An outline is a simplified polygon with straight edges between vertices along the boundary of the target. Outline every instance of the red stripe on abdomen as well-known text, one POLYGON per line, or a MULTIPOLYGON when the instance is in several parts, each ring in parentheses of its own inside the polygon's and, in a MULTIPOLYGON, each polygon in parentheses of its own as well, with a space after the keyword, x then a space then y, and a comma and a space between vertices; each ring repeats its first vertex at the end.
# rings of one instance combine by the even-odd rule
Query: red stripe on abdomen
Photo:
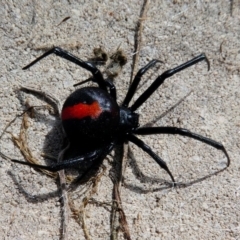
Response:
POLYGON ((62 120, 73 119, 81 119, 85 117, 97 118, 102 112, 102 110, 98 102, 96 101, 90 104, 79 103, 75 105, 66 107, 62 110, 62 120))

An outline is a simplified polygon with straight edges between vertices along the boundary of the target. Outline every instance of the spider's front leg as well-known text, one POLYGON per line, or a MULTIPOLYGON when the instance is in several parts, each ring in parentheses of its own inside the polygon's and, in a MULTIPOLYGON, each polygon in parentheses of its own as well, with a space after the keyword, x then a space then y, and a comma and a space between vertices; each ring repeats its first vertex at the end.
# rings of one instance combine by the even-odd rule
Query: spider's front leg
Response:
POLYGON ((158 88, 159 87, 161 86, 166 79, 179 72, 195 64, 204 60, 207 62, 208 66, 208 71, 210 68, 210 64, 205 54, 202 54, 172 69, 166 71, 159 76, 157 78, 140 96, 130 108, 133 111, 137 110, 158 88))
POLYGON ((129 104, 132 98, 135 93, 140 82, 142 77, 148 70, 156 65, 156 63, 160 62, 163 63, 162 61, 153 59, 155 60, 150 61, 146 66, 145 66, 139 70, 134 78, 134 79, 132 83, 129 88, 125 98, 122 104, 123 107, 128 107, 129 104))
POLYGON ((92 81, 96 82, 99 86, 101 88, 105 90, 107 90, 108 85, 107 81, 105 81, 99 69, 93 64, 89 62, 84 61, 68 52, 58 47, 54 47, 37 58, 29 64, 22 69, 25 70, 29 68, 35 64, 42 59, 50 55, 51 54, 55 54, 60 57, 70 61, 87 70, 91 72, 93 76, 93 77, 92 81))

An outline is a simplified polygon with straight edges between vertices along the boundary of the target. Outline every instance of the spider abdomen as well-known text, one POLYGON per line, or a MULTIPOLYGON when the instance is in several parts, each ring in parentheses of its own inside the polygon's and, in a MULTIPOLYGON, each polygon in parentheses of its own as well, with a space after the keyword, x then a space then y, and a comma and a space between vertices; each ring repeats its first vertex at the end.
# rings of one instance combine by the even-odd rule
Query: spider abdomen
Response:
POLYGON ((86 87, 77 90, 72 93, 66 100, 63 106, 61 117, 63 126, 65 133, 71 144, 76 144, 84 148, 93 148, 100 147, 105 144, 111 142, 118 126, 120 120, 119 107, 116 102, 106 91, 99 88, 93 87, 86 87))

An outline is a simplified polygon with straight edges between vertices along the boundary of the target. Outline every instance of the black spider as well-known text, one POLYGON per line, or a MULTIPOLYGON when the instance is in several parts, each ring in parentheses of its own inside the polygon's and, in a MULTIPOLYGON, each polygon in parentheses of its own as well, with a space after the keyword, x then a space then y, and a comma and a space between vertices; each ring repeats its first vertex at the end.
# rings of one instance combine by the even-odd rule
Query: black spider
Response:
POLYGON ((53 172, 69 168, 81 168, 86 169, 85 174, 94 166, 101 164, 103 160, 112 150, 118 144, 122 144, 129 141, 135 144, 152 157, 158 164, 162 168, 169 174, 173 182, 175 183, 174 177, 163 160, 151 150, 152 149, 135 135, 168 134, 176 134, 196 139, 218 149, 222 150, 227 158, 227 168, 230 163, 229 156, 222 144, 206 137, 193 133, 186 129, 174 127, 139 127, 139 115, 135 112, 167 78, 201 61, 206 60, 209 69, 210 65, 206 55, 202 54, 179 66, 164 72, 146 89, 129 108, 129 104, 132 98, 135 93, 143 74, 157 63, 159 60, 152 60, 144 67, 139 70, 134 79, 121 106, 116 103, 116 90, 113 83, 104 79, 101 72, 92 63, 83 61, 58 47, 54 47, 22 69, 27 69, 36 63, 40 60, 53 53, 74 63, 91 72, 93 76, 91 80, 96 83, 99 87, 87 87, 81 88, 73 92, 66 100, 63 106, 61 115, 63 128, 69 143, 68 153, 72 150, 77 151, 77 157, 63 157, 64 161, 47 166, 39 165, 12 159, 15 162, 31 166, 31 167, 45 169, 53 172))

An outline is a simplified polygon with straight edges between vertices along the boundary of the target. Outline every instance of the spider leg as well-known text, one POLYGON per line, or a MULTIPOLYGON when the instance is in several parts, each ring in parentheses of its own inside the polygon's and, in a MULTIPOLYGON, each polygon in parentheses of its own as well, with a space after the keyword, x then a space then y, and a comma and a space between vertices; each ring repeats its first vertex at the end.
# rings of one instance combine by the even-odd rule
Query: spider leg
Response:
POLYGON ((144 128, 139 128, 134 131, 134 134, 144 135, 159 134, 177 134, 182 136, 186 136, 200 141, 209 145, 219 150, 223 151, 227 159, 227 168, 230 164, 230 159, 228 154, 225 148, 222 144, 211 139, 192 132, 188 130, 183 128, 171 127, 146 127, 144 128))
POLYGON ((96 150, 82 156, 80 156, 68 159, 61 162, 55 163, 49 166, 35 164, 18 160, 9 158, 4 154, 0 152, 0 156, 13 162, 25 165, 27 165, 36 169, 44 169, 53 172, 59 171, 63 169, 78 168, 79 168, 80 165, 83 169, 88 169, 96 162, 100 159, 103 160, 108 153, 113 149, 113 145, 110 145, 105 148, 96 150))
POLYGON ((167 165, 157 154, 153 152, 151 148, 141 140, 135 136, 133 135, 128 135, 128 140, 136 145, 151 156, 158 164, 161 168, 162 168, 168 173, 172 180, 175 186, 175 181, 173 176, 169 169, 168 169, 167 165))
POLYGON ((51 54, 55 54, 58 56, 70 61, 87 70, 91 72, 93 76, 93 77, 92 81, 96 82, 99 86, 101 88, 105 90, 107 90, 107 84, 105 80, 103 78, 102 74, 98 68, 93 64, 89 62, 86 62, 82 60, 68 52, 58 47, 53 47, 53 48, 46 52, 42 55, 23 68, 23 70, 25 70, 29 68, 42 59, 46 57, 51 54))
MULTIPOLYGON (((91 154, 89 155, 80 157, 72 158, 69 159, 65 161, 53 164, 49 166, 35 164, 18 160, 14 159, 9 159, 13 162, 25 165, 32 167, 36 169, 42 169, 47 170, 51 172, 55 172, 59 171, 63 169, 73 168, 77 167, 76 168, 84 161, 91 162, 97 159, 98 158, 98 154, 91 154)), ((1 155, 3 158, 2 152, 1 155)))
POLYGON ((128 107, 129 104, 133 96, 134 95, 139 84, 142 76, 152 67, 158 62, 164 63, 162 61, 158 60, 152 60, 145 66, 138 71, 131 85, 130 86, 125 98, 122 104, 123 107, 128 107))
POLYGON ((210 64, 205 54, 202 54, 185 63, 172 69, 166 71, 159 76, 157 78, 140 96, 130 108, 133 112, 134 111, 142 105, 152 94, 165 80, 178 72, 179 72, 199 62, 204 60, 207 62, 208 66, 208 71, 210 68, 210 64))

